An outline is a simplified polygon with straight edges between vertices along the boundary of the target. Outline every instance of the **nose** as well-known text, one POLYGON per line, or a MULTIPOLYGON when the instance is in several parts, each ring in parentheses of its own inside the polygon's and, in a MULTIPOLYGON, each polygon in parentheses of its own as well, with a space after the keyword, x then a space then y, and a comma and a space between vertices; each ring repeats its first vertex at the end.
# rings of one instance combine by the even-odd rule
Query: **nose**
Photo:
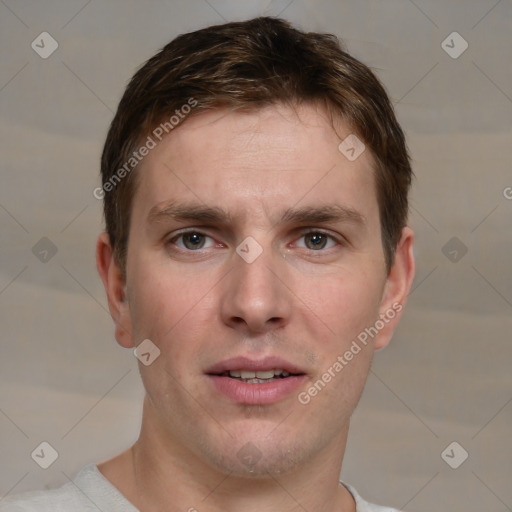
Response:
POLYGON ((292 309, 291 303, 293 296, 290 290, 290 284, 286 282, 285 262, 280 254, 273 254, 269 248, 264 250, 258 258, 250 263, 237 254, 233 255, 232 269, 223 281, 223 288, 221 302, 221 315, 224 323, 246 335, 251 334, 263 334, 269 331, 285 326, 289 321, 292 309))

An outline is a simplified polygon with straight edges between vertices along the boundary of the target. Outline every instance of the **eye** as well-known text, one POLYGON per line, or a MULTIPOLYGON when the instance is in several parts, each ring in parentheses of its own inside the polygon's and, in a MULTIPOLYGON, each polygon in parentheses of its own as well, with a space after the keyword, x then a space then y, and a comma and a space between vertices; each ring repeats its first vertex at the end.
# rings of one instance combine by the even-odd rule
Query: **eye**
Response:
POLYGON ((169 243, 175 244, 177 246, 182 249, 193 251, 206 248, 208 247, 212 247, 215 243, 212 238, 200 232, 196 231, 191 231, 187 232, 184 232, 176 236, 169 240, 169 243), (206 245, 208 239, 210 241, 210 245, 206 245))
POLYGON ((321 231, 311 231, 302 234, 300 239, 304 239, 304 245, 297 244, 300 247, 304 247, 314 251, 318 251, 331 248, 335 246, 339 243, 334 237, 325 233, 321 231))

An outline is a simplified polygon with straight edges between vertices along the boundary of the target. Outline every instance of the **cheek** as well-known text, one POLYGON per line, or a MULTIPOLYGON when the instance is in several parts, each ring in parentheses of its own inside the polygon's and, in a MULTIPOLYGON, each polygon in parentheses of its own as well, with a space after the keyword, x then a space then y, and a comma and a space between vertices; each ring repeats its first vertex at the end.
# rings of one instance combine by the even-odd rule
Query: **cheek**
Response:
MULTIPOLYGON (((136 283, 133 290, 135 299, 131 306, 132 324, 138 340, 149 339, 160 348, 160 357, 148 367, 139 365, 145 388, 153 401, 163 401, 159 407, 164 408, 164 403, 172 404, 172 409, 178 411, 182 405, 179 382, 187 382, 191 367, 197 358, 197 351, 206 330, 207 321, 212 312, 207 309, 211 306, 211 301, 206 293, 209 287, 201 288, 192 284, 188 277, 161 270, 157 272, 146 271, 132 274, 136 283)), ((192 392, 192 386, 186 385, 192 392)))
POLYGON ((361 270, 356 273, 339 272, 312 279, 302 279, 297 295, 307 307, 309 311, 310 321, 316 324, 323 324, 324 331, 330 334, 329 339, 333 339, 336 344, 348 342, 368 325, 374 322, 378 315, 378 310, 380 302, 380 283, 381 279, 374 275, 361 270))
POLYGON ((214 290, 212 290, 215 283, 210 271, 209 275, 198 275, 197 270, 193 275, 188 272, 177 272, 166 266, 151 264, 143 265, 142 261, 132 272, 133 284, 132 288, 133 296, 130 307, 134 331, 140 340, 148 338, 158 345, 162 352, 173 352, 175 357, 182 357, 182 351, 193 350, 194 344, 188 342, 198 337, 201 330, 212 313, 214 290))
POLYGON ((133 270, 131 275, 133 283, 131 287, 133 294, 130 309, 135 330, 140 335, 150 338, 165 339, 174 334, 175 330, 179 329, 183 323, 194 324, 189 320, 196 314, 196 310, 200 307, 205 292, 201 284, 202 280, 195 278, 190 279, 185 275, 170 271, 170 269, 152 264, 142 265, 133 270))

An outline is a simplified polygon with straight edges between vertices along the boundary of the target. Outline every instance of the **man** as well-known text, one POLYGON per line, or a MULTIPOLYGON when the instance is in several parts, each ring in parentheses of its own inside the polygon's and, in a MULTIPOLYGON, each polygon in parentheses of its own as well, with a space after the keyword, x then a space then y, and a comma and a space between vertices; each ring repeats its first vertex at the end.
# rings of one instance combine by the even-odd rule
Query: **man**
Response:
POLYGON ((301 32, 280 19, 260 18, 208 28, 178 37, 145 64, 130 81, 111 125, 102 156, 102 186, 93 193, 103 198, 106 227, 97 242, 97 266, 105 287, 119 345, 135 349, 146 393, 140 437, 130 449, 111 460, 84 468, 73 482, 59 489, 4 500, 1 511, 236 511, 308 511, 315 512, 392 511, 365 502, 352 487, 338 482, 351 416, 362 393, 374 351, 387 345, 400 318, 414 274, 413 233, 406 224, 411 171, 404 138, 384 89, 368 68, 341 50, 335 36, 301 32))

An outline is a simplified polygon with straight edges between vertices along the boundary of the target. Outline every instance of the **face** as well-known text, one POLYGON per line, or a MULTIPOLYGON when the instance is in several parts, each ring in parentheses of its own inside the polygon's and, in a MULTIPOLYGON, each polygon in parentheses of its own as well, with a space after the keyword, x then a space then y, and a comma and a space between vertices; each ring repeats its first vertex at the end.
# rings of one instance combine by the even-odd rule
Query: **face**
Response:
POLYGON ((394 286, 386 272, 370 152, 366 150, 352 162, 338 150, 339 142, 351 133, 350 127, 338 122, 337 135, 325 114, 311 105, 292 110, 284 107, 271 107, 251 113, 211 112, 191 118, 151 151, 137 171, 141 178, 134 198, 127 256, 127 303, 121 308, 122 332, 118 329, 118 339, 123 346, 137 345, 147 338, 159 348, 161 354, 150 366, 139 365, 149 403, 146 419, 167 443, 219 470, 240 474, 280 474, 306 462, 343 442, 351 415, 362 393, 374 349, 387 343, 399 315, 394 286), (387 315, 385 324, 374 337, 360 334, 377 322, 382 314, 387 315))

